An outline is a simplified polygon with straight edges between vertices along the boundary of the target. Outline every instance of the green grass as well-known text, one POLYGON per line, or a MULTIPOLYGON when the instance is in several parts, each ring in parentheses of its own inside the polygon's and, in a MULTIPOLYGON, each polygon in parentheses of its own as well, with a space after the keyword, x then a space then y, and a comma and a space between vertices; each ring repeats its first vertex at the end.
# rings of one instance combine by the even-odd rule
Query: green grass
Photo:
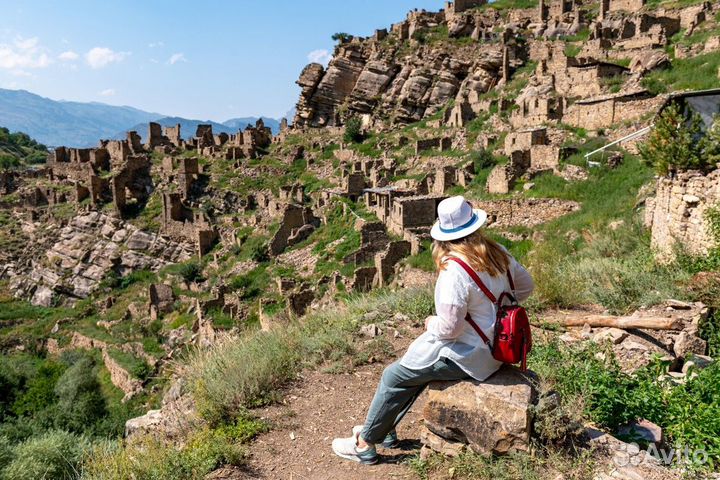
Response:
POLYGON ((80 478, 84 480, 124 480, 130 478, 164 480, 186 479, 191 480, 201 480, 212 471, 224 465, 240 466, 245 464, 247 455, 244 445, 261 433, 267 431, 268 427, 266 423, 244 415, 228 425, 213 429, 205 427, 191 432, 181 447, 166 444, 150 436, 142 438, 124 446, 119 442, 105 442, 96 444, 90 451, 83 465, 83 471, 80 478))
POLYGON ((406 261, 408 266, 422 270, 428 272, 435 272, 435 266, 432 257, 432 249, 431 242, 427 241, 423 243, 423 250, 419 254, 408 257, 406 261))
POLYGON ((389 318, 396 312, 402 312, 416 320, 431 314, 432 301, 429 291, 403 290, 398 292, 377 291, 368 296, 352 298, 344 305, 324 310, 306 317, 302 323, 290 323, 270 332, 249 332, 239 339, 233 339, 219 343, 205 351, 198 351, 190 361, 187 370, 189 385, 201 414, 213 424, 221 423, 233 418, 245 408, 271 401, 277 397, 278 391, 304 367, 359 358, 357 348, 353 346, 353 338, 365 313, 374 312, 381 318, 389 318))
POLYGON ((654 94, 684 90, 700 90, 716 88, 720 86, 720 81, 717 76, 720 65, 720 51, 685 59, 673 59, 671 68, 653 71, 642 80, 642 85, 654 94))
POLYGON ((623 372, 614 357, 611 347, 588 344, 572 347, 553 342, 535 345, 528 363, 540 377, 541 383, 559 393, 566 402, 571 401, 570 406, 582 406, 582 413, 586 420, 612 431, 632 420, 644 418, 662 427, 669 444, 677 448, 689 447, 691 451, 702 449, 708 454, 709 464, 693 466, 700 469, 715 469, 720 465, 720 391, 717 387, 720 376, 720 364, 715 363, 681 385, 676 385, 666 380, 660 380, 662 374, 668 371, 669 363, 658 359, 631 374, 623 372))
POLYGON ((456 457, 448 457, 435 453, 423 460, 418 455, 405 461, 418 477, 423 480, 439 478, 448 479, 489 480, 542 480, 554 478, 576 478, 580 479, 593 478, 594 463, 588 452, 582 453, 576 456, 563 452, 543 448, 538 450, 532 455, 521 453, 514 453, 504 456, 492 456, 482 455, 467 451, 456 457))
POLYGON ((513 9, 521 9, 534 8, 538 6, 538 0, 496 0, 487 4, 477 8, 481 9, 490 8, 497 10, 502 11, 513 9))
POLYGON ((582 45, 571 44, 567 44, 564 51, 566 56, 569 57, 573 58, 577 56, 579 54, 583 47, 582 45))
POLYGON ((534 179, 536 186, 525 195, 541 198, 558 198, 580 202, 582 206, 578 211, 555 220, 543 228, 545 240, 536 246, 530 259, 537 287, 535 299, 545 305, 567 307, 596 302, 615 312, 625 312, 644 304, 652 304, 662 299, 686 295, 681 290, 681 283, 689 274, 677 265, 658 266, 655 262, 649 244, 649 235, 643 228, 635 211, 636 197, 639 188, 652 179, 652 171, 635 157, 626 156, 625 162, 613 171, 603 167, 590 170, 590 180, 570 183, 553 175, 542 175, 534 179), (624 220, 624 225, 616 230, 609 229, 607 225, 616 220, 624 220))

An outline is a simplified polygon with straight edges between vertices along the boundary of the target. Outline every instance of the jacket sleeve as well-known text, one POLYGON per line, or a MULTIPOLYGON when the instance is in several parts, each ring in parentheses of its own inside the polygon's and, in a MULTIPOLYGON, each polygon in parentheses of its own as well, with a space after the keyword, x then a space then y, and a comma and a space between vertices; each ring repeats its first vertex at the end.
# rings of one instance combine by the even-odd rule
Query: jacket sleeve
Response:
POLYGON ((459 337, 463 330, 465 319, 467 312, 467 298, 469 293, 466 286, 462 283, 458 274, 452 270, 449 269, 442 272, 439 276, 436 285, 436 316, 431 317, 429 321, 427 330, 436 338, 442 340, 450 340, 459 337))
POLYGON ((534 282, 529 272, 518 262, 513 257, 511 260, 511 271, 515 287, 515 291, 516 299, 521 303, 526 301, 532 293, 535 287, 534 282))

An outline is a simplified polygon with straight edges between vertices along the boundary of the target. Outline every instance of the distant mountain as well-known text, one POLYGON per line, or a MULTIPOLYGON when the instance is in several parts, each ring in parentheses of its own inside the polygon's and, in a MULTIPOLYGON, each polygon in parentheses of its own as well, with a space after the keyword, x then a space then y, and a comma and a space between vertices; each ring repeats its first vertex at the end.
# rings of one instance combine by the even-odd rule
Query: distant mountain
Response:
MULTIPOLYGON (((236 132, 240 129, 244 130, 249 124, 254 126, 258 119, 258 117, 245 117, 243 118, 234 118, 223 122, 223 126, 224 125, 231 128, 236 132)), ((266 127, 270 127, 274 134, 278 134, 280 127, 280 120, 266 117, 261 117, 266 127)))
MULTIPOLYGON (((187 119, 149 112, 126 106, 113 106, 95 102, 87 103, 52 100, 23 90, 12 90, 0 89, 0 124, 14 132, 25 132, 40 143, 50 146, 88 147, 97 145, 100 139, 109 139, 124 138, 127 131, 135 130, 144 138, 147 134, 147 123, 154 120, 164 126, 181 124, 181 132, 185 138, 193 136, 198 124, 211 124, 215 133, 234 133, 250 124, 254 125, 257 117, 234 118, 222 123, 187 119)), ((263 117, 264 123, 276 133, 279 131, 279 120, 263 117)))
POLYGON ((131 107, 120 107, 97 103, 88 103, 57 101, 42 97, 23 90, 12 90, 0 89, 0 124, 12 131, 25 132, 39 142, 49 146, 64 145, 78 147, 95 146, 101 138, 110 138, 130 125, 151 121, 162 116, 161 114, 142 111, 131 107))

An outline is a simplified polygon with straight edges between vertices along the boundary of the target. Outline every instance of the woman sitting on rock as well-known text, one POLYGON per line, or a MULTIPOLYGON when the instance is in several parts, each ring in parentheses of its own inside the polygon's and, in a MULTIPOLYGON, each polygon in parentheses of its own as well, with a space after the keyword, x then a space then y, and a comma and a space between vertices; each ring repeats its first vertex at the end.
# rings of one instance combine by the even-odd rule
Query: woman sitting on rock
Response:
POLYGON ((532 277, 504 248, 484 235, 480 229, 487 221, 487 212, 473 208, 463 197, 457 196, 442 201, 438 207, 439 220, 432 228, 431 235, 434 240, 432 255, 439 274, 436 282, 434 299, 436 315, 425 319, 425 332, 413 342, 401 360, 394 363, 385 369, 372 402, 364 425, 353 427, 352 437, 335 439, 332 444, 333 452, 343 458, 366 464, 378 463, 376 445, 393 449, 398 443, 395 428, 420 394, 430 382, 469 379, 483 381, 499 369, 501 363, 494 359, 489 348, 465 318, 468 313, 488 337, 492 339, 497 307, 489 300, 461 266, 450 258, 459 258, 474 269, 491 292, 497 297, 503 292, 511 291, 507 272, 511 274, 515 285, 514 294, 519 302, 525 301, 534 289, 532 277))

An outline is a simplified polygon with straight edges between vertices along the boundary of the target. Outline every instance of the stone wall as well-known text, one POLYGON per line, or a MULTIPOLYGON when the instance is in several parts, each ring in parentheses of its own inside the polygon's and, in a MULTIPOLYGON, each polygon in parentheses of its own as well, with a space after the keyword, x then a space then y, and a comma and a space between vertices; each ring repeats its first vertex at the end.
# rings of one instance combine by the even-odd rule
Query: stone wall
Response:
POLYGON ((605 96, 578 101, 568 108, 566 113, 563 117, 563 122, 575 127, 593 130, 610 127, 615 124, 626 121, 635 121, 646 115, 656 112, 665 101, 665 97, 652 97, 646 91, 637 93, 605 96))
POLYGON ((624 11, 635 12, 640 11, 644 6, 647 0, 610 0, 609 7, 609 11, 624 11))
POLYGON ((706 211, 720 205, 720 170, 716 170, 707 175, 696 172, 682 172, 673 179, 663 177, 657 180, 657 189, 655 198, 647 200, 645 222, 652 232, 652 246, 662 260, 672 260, 676 247, 681 247, 691 254, 704 255, 717 245, 710 232, 706 211))

